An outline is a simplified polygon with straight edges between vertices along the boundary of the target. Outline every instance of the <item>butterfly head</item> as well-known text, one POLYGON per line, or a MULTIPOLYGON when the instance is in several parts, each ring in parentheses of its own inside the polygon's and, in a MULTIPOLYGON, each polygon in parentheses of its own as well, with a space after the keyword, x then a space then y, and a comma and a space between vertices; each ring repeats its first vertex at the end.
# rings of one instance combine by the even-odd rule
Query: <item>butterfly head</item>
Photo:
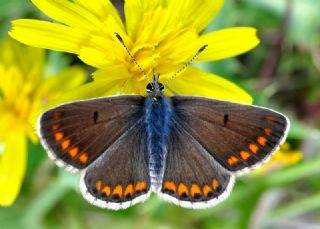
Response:
POLYGON ((152 83, 149 83, 146 88, 146 90, 149 96, 153 97, 151 98, 156 98, 161 97, 164 93, 164 86, 163 84, 158 82, 160 74, 154 74, 152 83))

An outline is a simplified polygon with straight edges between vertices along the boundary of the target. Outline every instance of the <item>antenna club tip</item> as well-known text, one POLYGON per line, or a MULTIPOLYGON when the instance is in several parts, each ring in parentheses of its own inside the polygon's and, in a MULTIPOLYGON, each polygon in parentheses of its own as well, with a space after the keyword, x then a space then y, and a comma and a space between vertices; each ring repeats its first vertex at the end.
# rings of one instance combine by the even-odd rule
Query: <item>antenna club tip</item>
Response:
POLYGON ((124 42, 121 36, 116 32, 114 32, 114 34, 121 43, 125 43, 124 42))
POLYGON ((204 45, 200 48, 198 52, 199 52, 199 53, 204 51, 208 46, 206 43, 205 45, 204 45))

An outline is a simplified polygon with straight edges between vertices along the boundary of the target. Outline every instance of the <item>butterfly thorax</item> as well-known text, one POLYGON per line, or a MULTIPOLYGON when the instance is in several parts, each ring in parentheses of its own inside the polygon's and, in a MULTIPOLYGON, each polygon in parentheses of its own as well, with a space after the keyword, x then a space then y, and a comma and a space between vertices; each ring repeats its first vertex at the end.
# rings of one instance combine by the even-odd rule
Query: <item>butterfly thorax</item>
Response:
POLYGON ((155 97, 149 94, 145 101, 145 119, 147 131, 147 140, 149 156, 149 169, 152 183, 155 187, 159 187, 161 185, 167 152, 167 148, 166 147, 171 127, 171 122, 172 106, 170 101, 167 97, 163 95, 155 97))

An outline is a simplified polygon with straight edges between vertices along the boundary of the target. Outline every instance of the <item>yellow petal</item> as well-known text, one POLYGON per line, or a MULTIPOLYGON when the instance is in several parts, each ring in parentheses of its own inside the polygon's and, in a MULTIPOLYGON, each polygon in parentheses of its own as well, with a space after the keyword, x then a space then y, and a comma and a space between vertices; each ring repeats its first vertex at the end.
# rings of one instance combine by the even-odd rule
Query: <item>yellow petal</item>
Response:
POLYGON ((108 65, 114 64, 115 60, 123 58, 123 56, 128 57, 128 55, 123 47, 115 35, 114 32, 120 33, 122 37, 125 42, 125 44, 129 46, 131 42, 122 30, 120 26, 116 22, 114 18, 110 17, 105 21, 105 30, 99 33, 90 35, 90 38, 87 39, 87 42, 83 43, 81 48, 79 52, 79 58, 84 62, 92 66, 99 68, 103 68, 108 65))
POLYGON ((5 39, 0 45, 0 61, 2 65, 9 66, 13 64, 13 63, 20 67, 21 71, 25 73, 27 73, 32 70, 31 69, 36 67, 38 68, 42 68, 44 61, 45 51, 42 49, 37 49, 26 46, 21 46, 21 44, 13 39, 5 39))
MULTIPOLYGON (((196 68, 190 67, 181 75, 169 82, 169 84, 165 87, 174 94, 183 95, 202 96, 222 100, 246 104, 251 104, 253 100, 251 96, 242 89, 233 83, 216 75, 204 72, 196 68)), ((164 78, 168 78, 165 75, 164 78)))
MULTIPOLYGON (((27 129, 28 133, 27 132, 28 136, 34 143, 38 141, 37 140, 34 135, 35 131, 36 123, 40 113, 44 110, 39 108, 41 108, 49 101, 54 101, 63 98, 66 94, 70 93, 81 85, 85 83, 87 79, 87 75, 85 70, 79 66, 72 66, 61 71, 58 75, 49 77, 43 81, 41 86, 35 93, 32 105, 29 109, 29 119, 28 121, 32 128, 27 129)), ((48 108, 47 106, 44 107, 48 108)))
POLYGON ((84 31, 100 30, 102 27, 102 21, 89 11, 81 6, 71 1, 65 0, 32 0, 33 3, 44 13, 51 18, 70 26, 76 28, 80 29, 84 31))
POLYGON ((176 21, 174 23, 176 26, 182 23, 184 27, 194 27, 198 33, 203 30, 220 10, 223 5, 224 0, 201 0, 203 1, 195 0, 183 0, 185 1, 177 0, 172 0, 168 2, 169 6, 169 14, 172 19, 176 21))
POLYGON ((109 0, 89 0, 91 1, 85 0, 75 0, 75 2, 76 2, 84 8, 88 10, 102 20, 110 16, 112 16, 118 24, 119 26, 120 24, 123 30, 123 24, 118 12, 117 11, 113 5, 109 0))
POLYGON ((187 0, 183 1, 177 0, 164 1, 158 0, 154 1, 144 0, 127 0, 125 3, 125 10, 127 31, 134 41, 136 37, 141 36, 140 32, 144 30, 146 26, 152 28, 150 29, 150 34, 157 34, 154 36, 159 36, 160 32, 166 32, 173 29, 176 30, 188 27, 193 27, 198 32, 202 31, 217 13, 221 8, 223 4, 223 0, 205 0, 201 1, 195 0, 187 0))
POLYGON ((73 29, 67 26, 49 22, 36 20, 26 19, 20 19, 12 21, 12 29, 9 33, 11 37, 25 44, 36 47, 49 49, 73 53, 77 53, 79 51, 79 47, 84 41, 84 36, 80 32, 73 29))
POLYGON ((113 81, 120 80, 124 80, 129 78, 132 76, 130 72, 128 72, 127 68, 124 67, 123 64, 119 64, 117 65, 109 66, 104 68, 104 69, 97 70, 97 71, 93 73, 93 77, 96 82, 102 82, 100 83, 113 81))
POLYGON ((102 83, 100 82, 91 82, 81 86, 71 91, 66 93, 61 97, 48 103, 44 108, 43 111, 50 108, 58 105, 62 103, 70 102, 80 100, 93 98, 114 95, 118 93, 123 82, 124 81, 115 80, 113 81, 106 82, 108 81, 106 81, 102 83))
POLYGON ((155 0, 151 1, 145 0, 126 0, 124 6, 125 15, 126 19, 126 27, 128 35, 134 40, 137 35, 137 31, 142 19, 143 19, 144 13, 152 11, 154 9, 161 4, 162 0, 155 0))
POLYGON ((7 133, 5 142, 1 142, 3 145, 3 151, 0 155, 0 206, 8 206, 12 205, 19 193, 22 182, 25 174, 26 164, 26 139, 23 133, 18 131, 14 131, 7 133))
POLYGON ((209 46, 197 59, 197 61, 211 61, 223 59, 239 55, 248 51, 252 49, 258 45, 260 41, 259 40, 256 33, 256 29, 248 27, 235 27, 221 30, 214 32, 209 33, 202 36, 200 38, 197 42, 199 47, 206 44, 209 46))
POLYGON ((47 85, 49 88, 49 92, 48 92, 50 96, 49 100, 52 98, 63 95, 65 93, 83 84, 87 79, 87 74, 85 70, 82 67, 78 66, 72 66, 67 68, 62 71, 57 75, 53 77, 47 78, 47 79, 43 84, 43 86, 47 85))

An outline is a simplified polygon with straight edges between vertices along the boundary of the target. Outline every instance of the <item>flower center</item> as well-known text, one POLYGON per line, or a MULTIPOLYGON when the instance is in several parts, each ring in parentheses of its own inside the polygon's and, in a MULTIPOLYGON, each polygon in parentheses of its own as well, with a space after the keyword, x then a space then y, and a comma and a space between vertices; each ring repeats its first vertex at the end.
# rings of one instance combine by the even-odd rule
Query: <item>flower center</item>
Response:
MULTIPOLYGON (((159 62, 160 58, 160 53, 156 51, 156 49, 155 45, 146 44, 139 46, 135 46, 131 51, 134 58, 135 58, 137 62, 146 73, 150 73, 151 72, 155 69, 159 62)), ((139 75, 142 77, 141 71, 134 62, 130 60, 129 56, 128 59, 130 63, 129 71, 133 73, 133 75, 139 75)))

